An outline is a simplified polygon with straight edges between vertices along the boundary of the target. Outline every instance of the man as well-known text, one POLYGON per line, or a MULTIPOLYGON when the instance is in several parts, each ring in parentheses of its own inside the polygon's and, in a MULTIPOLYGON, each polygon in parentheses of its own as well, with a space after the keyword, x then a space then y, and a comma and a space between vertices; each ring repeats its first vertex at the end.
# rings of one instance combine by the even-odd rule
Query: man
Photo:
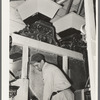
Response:
POLYGON ((43 100, 74 100, 74 95, 70 89, 68 89, 72 86, 71 85, 64 75, 59 68, 58 69, 55 65, 47 63, 45 60, 45 56, 39 53, 32 55, 31 60, 30 62, 31 66, 35 67, 37 70, 42 71, 43 75, 44 89, 43 96, 43 100))

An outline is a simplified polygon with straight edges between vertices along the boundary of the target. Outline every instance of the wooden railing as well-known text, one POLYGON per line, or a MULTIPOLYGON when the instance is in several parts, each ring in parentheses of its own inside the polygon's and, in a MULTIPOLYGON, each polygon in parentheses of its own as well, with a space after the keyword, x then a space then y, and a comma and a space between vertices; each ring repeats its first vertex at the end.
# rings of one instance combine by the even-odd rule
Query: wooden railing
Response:
MULTIPOLYGON (((19 92, 23 92, 23 95, 20 97, 16 99, 21 100, 28 100, 28 78, 27 80, 28 72, 27 74, 28 70, 28 52, 30 51, 28 51, 30 47, 33 48, 38 49, 36 50, 41 50, 45 52, 51 53, 59 55, 63 57, 63 69, 65 72, 66 73, 67 73, 68 67, 68 57, 74 58, 76 59, 83 60, 83 55, 80 53, 66 49, 64 49, 60 47, 59 47, 49 44, 39 41, 25 37, 20 35, 14 34, 12 34, 12 38, 13 44, 15 44, 19 46, 22 46, 23 47, 22 62, 22 70, 21 81, 20 79, 21 83, 21 87, 19 92)), ((22 93, 18 93, 19 95, 22 93)), ((16 84, 19 83, 18 81, 16 84)))

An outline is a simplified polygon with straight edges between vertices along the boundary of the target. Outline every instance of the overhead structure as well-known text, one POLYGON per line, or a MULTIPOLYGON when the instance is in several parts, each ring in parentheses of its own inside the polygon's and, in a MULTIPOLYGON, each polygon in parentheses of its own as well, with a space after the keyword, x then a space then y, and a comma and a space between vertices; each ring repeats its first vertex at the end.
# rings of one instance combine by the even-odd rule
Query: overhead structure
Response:
POLYGON ((78 30, 80 30, 81 26, 85 23, 85 19, 79 15, 75 14, 77 13, 72 12, 68 14, 54 22, 53 23, 54 27, 55 26, 57 34, 58 33, 62 31, 66 30, 70 28, 74 28, 78 30))
POLYGON ((33 16, 37 13, 43 14, 44 15, 50 18, 50 19, 54 17, 54 16, 58 10, 60 7, 61 9, 61 6, 54 2, 50 0, 27 0, 27 1, 23 3, 23 4, 18 7, 18 11, 23 21, 24 20, 28 18, 28 17, 33 16))

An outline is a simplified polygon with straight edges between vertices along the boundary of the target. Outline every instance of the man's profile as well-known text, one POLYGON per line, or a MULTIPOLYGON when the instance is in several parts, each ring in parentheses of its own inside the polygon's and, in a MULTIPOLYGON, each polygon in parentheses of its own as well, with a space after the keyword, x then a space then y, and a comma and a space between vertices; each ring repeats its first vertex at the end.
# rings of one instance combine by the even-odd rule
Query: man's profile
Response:
POLYGON ((70 89, 71 85, 70 83, 64 75, 59 68, 56 68, 58 67, 52 64, 49 64, 47 61, 46 63, 45 56, 39 53, 36 54, 32 55, 31 58, 30 62, 31 66, 35 67, 37 70, 42 72, 43 76, 44 87, 43 96, 43 100, 74 100, 74 95, 72 91, 70 89))

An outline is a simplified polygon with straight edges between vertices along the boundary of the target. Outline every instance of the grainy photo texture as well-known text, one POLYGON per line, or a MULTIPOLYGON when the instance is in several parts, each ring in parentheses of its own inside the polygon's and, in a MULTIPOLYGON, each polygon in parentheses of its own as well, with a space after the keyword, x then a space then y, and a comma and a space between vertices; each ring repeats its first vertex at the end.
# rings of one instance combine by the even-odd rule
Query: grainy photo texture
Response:
POLYGON ((97 21, 96 17, 97 13, 96 8, 97 0, 9 0, 10 13, 10 17, 9 48, 9 100, 97 100, 97 77, 96 54, 96 35, 97 37, 96 29, 97 21))

